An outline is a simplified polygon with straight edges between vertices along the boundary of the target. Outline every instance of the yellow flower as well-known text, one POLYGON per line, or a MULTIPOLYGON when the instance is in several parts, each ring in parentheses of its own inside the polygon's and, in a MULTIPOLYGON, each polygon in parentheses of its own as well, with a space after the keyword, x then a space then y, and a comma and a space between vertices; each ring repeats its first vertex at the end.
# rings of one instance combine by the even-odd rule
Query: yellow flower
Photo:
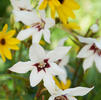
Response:
POLYGON ((40 6, 39 9, 41 10, 46 8, 48 4, 51 9, 51 17, 54 18, 55 17, 55 13, 57 12, 61 21, 66 24, 69 17, 74 18, 75 18, 75 15, 73 11, 78 9, 81 7, 73 0, 43 0, 43 1, 40 6))
POLYGON ((14 31, 16 30, 11 30, 7 32, 6 32, 8 28, 8 26, 6 23, 5 26, 4 25, 3 29, 0 33, 0 54, 4 62, 6 61, 5 57, 9 59, 10 61, 12 58, 12 57, 10 49, 15 50, 19 50, 19 47, 17 45, 20 41, 18 39, 11 37, 14 36, 16 32, 14 31))
POLYGON ((60 89, 64 90, 70 88, 71 84, 71 80, 67 80, 66 84, 65 84, 61 81, 60 81, 55 77, 53 77, 54 80, 56 84, 60 89))

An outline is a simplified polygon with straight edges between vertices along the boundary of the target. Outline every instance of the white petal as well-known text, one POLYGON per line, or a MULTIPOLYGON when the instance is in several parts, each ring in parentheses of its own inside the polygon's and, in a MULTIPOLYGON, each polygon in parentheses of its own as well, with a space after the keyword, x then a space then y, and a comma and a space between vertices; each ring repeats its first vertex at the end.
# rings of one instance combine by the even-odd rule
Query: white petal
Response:
POLYGON ((101 73, 101 56, 97 55, 96 55, 95 59, 95 63, 97 68, 100 73, 101 73))
POLYGON ((46 18, 45 21, 46 22, 45 27, 46 29, 49 28, 53 27, 55 25, 55 21, 51 18, 46 18))
POLYGON ((83 96, 90 92, 94 87, 90 88, 82 87, 77 87, 75 88, 67 89, 63 91, 63 95, 66 94, 73 96, 83 96))
POLYGON ((77 100, 75 97, 69 96, 67 95, 68 100, 77 100))
POLYGON ((83 63, 83 68, 85 72, 88 68, 92 67, 94 61, 95 55, 94 55, 92 56, 91 56, 85 59, 83 63))
POLYGON ((32 87, 35 87, 39 82, 40 84, 40 82, 43 78, 45 74, 44 71, 42 71, 38 72, 37 69, 33 69, 30 75, 30 83, 32 87))
POLYGON ((34 62, 42 61, 45 57, 45 52, 43 48, 38 44, 34 43, 30 48, 29 51, 29 55, 30 59, 34 62))
POLYGON ((77 56, 79 58, 85 58, 91 56, 93 53, 93 51, 89 50, 91 46, 92 45, 87 45, 82 48, 77 56))
POLYGON ((66 37, 62 39, 58 42, 58 46, 63 46, 65 41, 69 38, 66 37))
POLYGON ((30 28, 28 29, 26 29, 19 32, 17 38, 20 40, 24 40, 31 36, 34 32, 34 29, 30 28))
POLYGON ((30 0, 10 0, 14 8, 15 9, 24 8, 30 10, 32 10, 33 6, 31 5, 30 0))
POLYGON ((20 21, 24 23, 26 25, 33 25, 35 23, 40 22, 40 19, 35 10, 31 11, 33 12, 23 11, 18 11, 14 10, 13 12, 15 16, 16 20, 16 21, 20 21))
POLYGON ((48 53, 47 56, 49 59, 50 57, 50 61, 58 61, 58 60, 63 58, 68 52, 71 48, 72 47, 58 47, 48 53))
POLYGON ((63 58, 59 65, 61 67, 66 66, 67 63, 68 65, 69 60, 69 56, 67 56, 63 57, 63 58))
POLYGON ((46 74, 43 80, 44 81, 44 85, 47 89, 51 95, 55 93, 56 93, 55 85, 56 87, 54 80, 53 81, 53 76, 47 73, 46 74))
POLYGON ((10 68, 8 69, 11 71, 18 73, 25 73, 33 69, 35 67, 31 66, 33 65, 33 63, 29 61, 27 62, 19 62, 14 65, 10 68))
POLYGON ((41 39, 42 35, 42 33, 43 31, 38 32, 36 29, 36 32, 33 34, 32 39, 33 39, 32 42, 35 43, 39 43, 41 39))
POLYGON ((49 61, 49 63, 51 67, 50 69, 49 67, 49 72, 53 75, 64 75, 65 73, 65 71, 60 67, 56 64, 51 62, 51 64, 49 61))
POLYGON ((40 16, 44 21, 45 18, 45 14, 46 16, 45 11, 46 10, 39 10, 40 16))
POLYGON ((58 76, 61 81, 65 84, 66 84, 67 80, 67 73, 65 68, 63 67, 61 68, 64 70, 64 74, 62 76, 61 74, 59 75, 58 76))
POLYGON ((87 38, 79 36, 78 37, 79 41, 83 43, 91 44, 96 42, 98 40, 91 38, 87 38))
POLYGON ((50 30, 46 29, 45 29, 43 33, 44 34, 44 38, 46 42, 50 43, 50 30))
POLYGON ((101 48, 101 40, 100 40, 96 42, 95 44, 100 50, 101 48))

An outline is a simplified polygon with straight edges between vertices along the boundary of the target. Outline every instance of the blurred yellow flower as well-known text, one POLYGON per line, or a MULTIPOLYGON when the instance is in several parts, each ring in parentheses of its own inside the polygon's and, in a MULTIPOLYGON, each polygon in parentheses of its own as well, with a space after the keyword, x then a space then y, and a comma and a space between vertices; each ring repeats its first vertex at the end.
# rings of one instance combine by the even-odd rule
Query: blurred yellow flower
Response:
POLYGON ((57 12, 61 21, 65 24, 66 24, 69 17, 73 18, 74 19, 75 18, 75 14, 74 14, 73 10, 76 10, 80 8, 80 6, 73 0, 43 0, 43 1, 40 5, 39 9, 41 10, 46 8, 47 7, 47 3, 51 9, 51 17, 54 18, 55 17, 55 13, 57 12))
POLYGON ((6 23, 5 26, 4 26, 2 31, 0 33, 0 54, 4 62, 7 60, 4 58, 8 58, 10 61, 12 58, 12 57, 10 49, 15 50, 19 50, 19 47, 17 45, 20 41, 18 39, 11 37, 14 36, 16 32, 14 31, 16 30, 11 30, 7 32, 6 32, 8 28, 8 26, 6 23))
POLYGON ((64 90, 70 88, 71 84, 71 80, 67 80, 66 84, 65 84, 61 81, 60 81, 55 77, 53 77, 54 80, 56 84, 60 89, 64 90))

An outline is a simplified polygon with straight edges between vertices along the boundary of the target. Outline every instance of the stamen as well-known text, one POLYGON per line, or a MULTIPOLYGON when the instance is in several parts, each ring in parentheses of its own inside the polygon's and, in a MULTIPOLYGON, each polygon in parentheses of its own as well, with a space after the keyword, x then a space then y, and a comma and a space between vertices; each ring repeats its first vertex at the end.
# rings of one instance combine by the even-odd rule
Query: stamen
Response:
POLYGON ((39 66, 40 68, 44 68, 46 64, 47 63, 41 62, 40 62, 39 66))
POLYGON ((41 31, 43 28, 44 30, 45 22, 42 18, 40 23, 35 23, 31 26, 34 27, 37 29, 39 30, 37 31, 41 31))

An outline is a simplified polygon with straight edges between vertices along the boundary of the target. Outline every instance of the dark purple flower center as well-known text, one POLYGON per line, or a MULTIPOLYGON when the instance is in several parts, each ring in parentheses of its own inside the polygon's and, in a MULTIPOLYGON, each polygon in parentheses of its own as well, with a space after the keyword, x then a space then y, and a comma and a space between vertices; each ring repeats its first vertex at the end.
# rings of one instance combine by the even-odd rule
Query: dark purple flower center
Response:
POLYGON ((64 0, 57 0, 62 4, 63 4, 64 0))
POLYGON ((41 21, 41 23, 36 23, 31 26, 34 27, 39 31, 41 31, 43 28, 44 30, 45 22, 42 18, 41 21))
POLYGON ((53 100, 68 100, 68 98, 64 95, 60 96, 55 97, 55 99, 53 100))
POLYGON ((1 44, 4 45, 6 44, 6 41, 3 37, 0 41, 1 44))
POLYGON ((36 67, 38 72, 41 72, 39 71, 44 70, 45 73, 47 71, 45 69, 50 67, 49 63, 48 62, 49 59, 44 59, 42 62, 34 64, 35 65, 32 65, 36 67))
POLYGON ((98 48, 95 44, 95 43, 90 47, 90 51, 91 50, 95 53, 97 53, 100 57, 101 55, 101 49, 98 48))

